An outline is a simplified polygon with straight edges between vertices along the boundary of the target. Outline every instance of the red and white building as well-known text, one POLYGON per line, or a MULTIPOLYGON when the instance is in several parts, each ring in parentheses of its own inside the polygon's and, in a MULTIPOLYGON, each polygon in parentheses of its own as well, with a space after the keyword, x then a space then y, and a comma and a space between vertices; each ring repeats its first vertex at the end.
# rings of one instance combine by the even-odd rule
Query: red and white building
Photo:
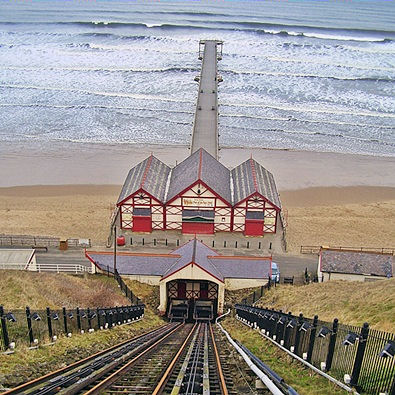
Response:
POLYGON ((217 232, 238 232, 247 236, 262 236, 266 234, 276 234, 282 227, 280 212, 281 206, 273 175, 253 159, 249 159, 231 171, 203 149, 200 149, 172 169, 152 155, 131 169, 126 179, 117 203, 118 208, 117 223, 123 232, 152 232, 153 230, 176 231, 186 234, 213 234, 217 232))

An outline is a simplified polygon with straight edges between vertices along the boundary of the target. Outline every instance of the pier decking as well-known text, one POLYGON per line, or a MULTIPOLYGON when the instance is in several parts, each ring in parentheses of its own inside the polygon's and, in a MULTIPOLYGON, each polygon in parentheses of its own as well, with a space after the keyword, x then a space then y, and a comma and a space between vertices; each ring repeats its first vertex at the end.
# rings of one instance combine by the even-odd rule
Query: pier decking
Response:
POLYGON ((219 79, 218 77, 217 62, 221 57, 222 49, 222 42, 214 40, 205 40, 200 42, 199 58, 202 58, 202 64, 201 73, 199 77, 199 90, 195 114, 194 123, 191 146, 191 155, 201 147, 218 160, 218 100, 217 91, 219 79), (220 45, 220 52, 217 51, 220 45))

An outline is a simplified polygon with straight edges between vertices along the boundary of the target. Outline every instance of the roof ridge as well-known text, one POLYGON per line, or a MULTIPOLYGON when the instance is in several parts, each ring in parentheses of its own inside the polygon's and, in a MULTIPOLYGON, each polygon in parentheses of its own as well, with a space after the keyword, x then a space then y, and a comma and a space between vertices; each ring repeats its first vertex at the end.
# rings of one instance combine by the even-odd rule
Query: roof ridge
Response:
POLYGON ((145 170, 143 174, 142 179, 140 184, 140 188, 143 188, 145 182, 147 177, 147 175, 151 165, 153 157, 153 156, 152 152, 150 156, 148 159, 145 170))
POLYGON ((258 192, 258 186, 256 176, 255 164, 251 154, 250 163, 251 169, 253 178, 254 186, 256 192, 258 192))
POLYGON ((199 160, 198 175, 198 180, 201 180, 202 163, 202 156, 203 148, 200 148, 199 156, 199 160))

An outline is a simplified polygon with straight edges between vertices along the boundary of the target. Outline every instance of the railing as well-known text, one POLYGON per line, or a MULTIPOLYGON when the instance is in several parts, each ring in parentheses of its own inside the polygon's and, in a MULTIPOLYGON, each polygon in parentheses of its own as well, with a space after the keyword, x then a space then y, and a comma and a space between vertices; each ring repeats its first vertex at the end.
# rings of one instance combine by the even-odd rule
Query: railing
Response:
POLYGON ((120 324, 131 322, 144 316, 144 305, 130 305, 128 306, 90 308, 82 309, 78 308, 74 309, 67 309, 64 307, 60 310, 52 310, 48 308, 44 310, 32 310, 28 307, 24 310, 14 310, 7 312, 0 305, 0 350, 11 350, 22 345, 33 347, 50 342, 55 342, 60 335, 71 337, 73 333, 89 333, 95 330, 111 328, 120 324))
MULTIPOLYGON (((328 248, 342 251, 343 250, 347 251, 360 252, 371 252, 381 254, 390 254, 394 255, 395 253, 395 248, 386 247, 380 248, 382 247, 351 247, 333 246, 325 247, 326 248, 328 248)), ((300 253, 303 254, 317 254, 320 252, 321 246, 301 246, 300 249, 300 253)))
MULTIPOLYGON (((141 301, 130 289, 123 280, 116 269, 115 270, 114 277, 118 283, 120 287, 122 292, 124 292, 125 296, 130 300, 132 304, 135 303, 136 305, 140 305, 141 301)), ((109 275, 109 269, 107 266, 107 272, 109 275)))
POLYGON ((53 237, 38 236, 20 235, 0 235, 0 246, 26 246, 33 247, 37 246, 44 247, 59 247, 60 243, 60 239, 53 237))
POLYGON ((241 301, 242 304, 250 305, 254 305, 258 300, 264 296, 265 291, 270 290, 270 289, 273 285, 276 286, 276 283, 272 282, 270 278, 269 279, 268 283, 260 287, 258 287, 241 301))
POLYGON ((354 387, 360 392, 368 394, 388 393, 393 394, 395 390, 395 358, 391 357, 391 352, 394 353, 395 342, 395 334, 370 329, 368 324, 364 324, 362 327, 340 324, 336 318, 332 323, 318 320, 318 315, 313 319, 282 312, 245 305, 235 305, 237 317, 247 324, 258 329, 281 345, 321 370, 328 372, 338 380, 343 380, 347 374, 350 378, 350 385, 354 387), (387 353, 382 352, 387 349, 387 353))
POLYGON ((88 273, 92 273, 92 271, 91 267, 86 266, 77 264, 41 264, 38 263, 34 265, 28 270, 31 270, 39 272, 45 272, 68 273, 81 274, 88 273))
MULTIPOLYGON (((58 248, 60 245, 60 238, 43 236, 19 235, 0 235, 0 246, 19 246, 23 247, 25 246, 43 248, 41 247, 50 248, 48 247, 58 248)), ((71 238, 66 240, 68 247, 80 248, 84 248, 91 247, 91 239, 83 239, 71 238)))

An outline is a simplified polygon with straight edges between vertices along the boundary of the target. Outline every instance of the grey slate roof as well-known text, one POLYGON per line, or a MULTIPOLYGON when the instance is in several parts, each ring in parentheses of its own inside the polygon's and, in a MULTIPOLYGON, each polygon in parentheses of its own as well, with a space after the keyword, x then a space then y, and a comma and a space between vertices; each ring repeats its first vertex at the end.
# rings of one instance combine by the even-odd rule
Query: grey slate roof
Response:
MULTIPOLYGON (((120 274, 127 275, 151 275, 165 277, 169 276, 192 262, 223 282, 225 278, 254 278, 258 279, 269 278, 271 259, 244 257, 230 257, 222 256, 196 239, 194 239, 168 254, 139 254, 117 255, 117 269, 120 274)), ((113 254, 90 252, 86 253, 101 269, 106 271, 108 266, 111 272, 113 268, 113 254)))
POLYGON ((152 155, 138 164, 130 170, 124 184, 117 202, 119 203, 129 196, 137 191, 141 188, 143 189, 161 202, 164 202, 167 181, 171 170, 169 166, 168 166, 152 155))
POLYGON ((226 257, 226 259, 221 257, 215 258, 209 258, 211 262, 215 265, 225 278, 247 278, 252 279, 265 278, 269 278, 271 267, 271 261, 266 259, 259 258, 255 259, 239 257, 226 257))
POLYGON ((232 174, 234 189, 233 204, 236 204, 256 192, 258 192, 279 208, 282 208, 273 175, 256 161, 251 158, 241 164, 232 170, 232 174))
POLYGON ((175 167, 172 172, 171 177, 170 184, 166 200, 169 201, 182 191, 188 187, 199 179, 202 181, 219 195, 231 204, 230 171, 216 159, 203 149, 201 148, 175 167))
POLYGON ((394 256, 387 254, 379 254, 363 252, 331 250, 329 249, 322 249, 321 254, 321 271, 326 272, 353 274, 360 274, 382 276, 386 277, 389 276, 394 276, 393 269, 393 264, 394 256))
MULTIPOLYGON (((168 267, 174 264, 180 257, 174 256, 158 256, 147 254, 146 255, 141 254, 137 255, 117 255, 117 269, 120 275, 132 274, 137 275, 152 275, 161 276, 166 271, 168 267)), ((102 270, 106 271, 108 266, 110 272, 113 272, 114 259, 112 254, 88 253, 88 254, 102 270)))

